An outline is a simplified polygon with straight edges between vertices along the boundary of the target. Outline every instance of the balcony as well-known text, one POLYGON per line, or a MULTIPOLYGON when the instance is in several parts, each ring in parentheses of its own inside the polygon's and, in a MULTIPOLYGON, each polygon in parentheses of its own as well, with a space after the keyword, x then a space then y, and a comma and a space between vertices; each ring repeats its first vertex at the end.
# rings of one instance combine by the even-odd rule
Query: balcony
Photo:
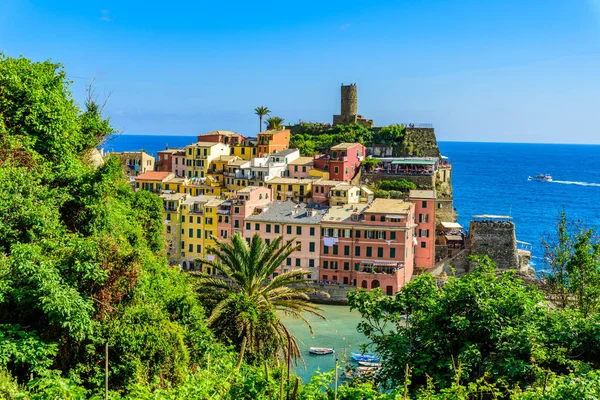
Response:
POLYGON ((377 275, 378 274, 394 274, 399 271, 404 267, 403 263, 398 262, 394 261, 384 262, 378 261, 370 262, 363 262, 360 267, 359 272, 364 273, 377 275))

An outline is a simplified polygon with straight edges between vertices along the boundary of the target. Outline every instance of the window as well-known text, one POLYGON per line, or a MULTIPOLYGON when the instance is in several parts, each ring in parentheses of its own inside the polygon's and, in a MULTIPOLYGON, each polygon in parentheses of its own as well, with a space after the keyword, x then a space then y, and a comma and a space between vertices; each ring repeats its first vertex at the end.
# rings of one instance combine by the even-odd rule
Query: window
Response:
POLYGON ((333 255, 338 255, 338 245, 333 245, 333 255))
POLYGON ((338 174, 339 172, 339 168, 340 167, 336 166, 334 168, 334 174, 338 174))
POLYGON ((368 246, 366 249, 366 256, 368 257, 372 257, 372 247, 368 246))
POLYGON ((355 233, 355 237, 357 238, 361 238, 361 234, 360 230, 356 230, 355 233))
POLYGON ((197 245, 196 247, 196 251, 197 253, 201 253, 201 245, 197 245))
POLYGON ((234 210, 235 213, 238 214, 239 214, 240 210, 239 207, 235 207, 234 210))
POLYGON ((396 249, 394 248, 390 248, 390 258, 394 259, 396 256, 396 249))
POLYGON ((335 275, 332 277, 333 281, 337 281, 337 275, 335 275))
POLYGON ((193 252, 193 244, 189 244, 188 249, 188 250, 190 253, 193 252))
POLYGON ((345 256, 349 256, 350 254, 350 246, 344 246, 344 254, 345 256))
MULTIPOLYGON (((323 262, 323 269, 328 269, 328 261, 326 260, 324 261, 323 262)), ((326 279, 326 277, 323 278, 326 279)))
POLYGON ((288 257, 286 260, 286 264, 287 266, 291 266, 292 265, 292 261, 291 258, 288 257))
POLYGON ((315 252, 315 244, 314 242, 310 242, 309 245, 309 252, 315 252))
POLYGON ((375 221, 376 219, 375 215, 371 215, 370 219, 371 221, 375 221))
POLYGON ((391 240, 395 240, 396 238, 396 232, 390 232, 390 238, 391 240))
POLYGON ((361 248, 357 246, 356 248, 355 246, 355 256, 357 256, 357 257, 361 255, 361 248))
POLYGON ((276 233, 280 233, 280 227, 279 225, 275 225, 274 228, 274 232, 276 233))
POLYGON ((349 229, 344 229, 342 232, 342 237, 345 238, 351 238, 352 236, 352 231, 349 229))
POLYGON ((315 229, 314 227, 310 227, 310 236, 314 236, 315 234, 315 229))
POLYGON ((383 216, 380 216, 380 220, 381 222, 385 222, 385 216, 381 215, 383 216))
POLYGON ((343 282, 346 286, 348 283, 348 277, 344 277, 343 280, 343 282))
POLYGON ((427 229, 419 229, 418 234, 419 237, 429 237, 429 230, 427 229))
POLYGON ((379 247, 378 246, 377 253, 378 258, 383 258, 383 247, 379 247))
POLYGON ((191 227, 188 231, 188 237, 192 238, 194 237, 193 233, 193 229, 191 227))
POLYGON ((301 265, 301 260, 298 258, 296 258, 295 262, 295 266, 298 267, 302 266, 301 265))
POLYGON ((201 229, 196 229, 196 238, 201 238, 202 236, 201 229))
POLYGON ((309 266, 310 268, 314 268, 314 259, 310 259, 309 262, 309 266))
POLYGON ((324 275, 322 276, 323 280, 327 280, 328 278, 328 276, 326 275, 324 275))
POLYGON ((419 214, 419 222, 422 223, 428 223, 428 219, 429 215, 427 214, 419 214))
POLYGON ((302 168, 302 172, 306 172, 306 168, 304 165, 302 168))
POLYGON ((349 262, 344 262, 343 266, 344 270, 348 270, 350 269, 349 264, 349 262))
POLYGON ((422 208, 427 208, 427 201, 422 201, 422 208))
POLYGON ((302 228, 301 226, 297 226, 296 229, 296 234, 298 235, 302 235, 302 228))
POLYGON ((201 217, 198 216, 196 219, 196 223, 199 224, 201 224, 201 217))
POLYGON ((185 242, 183 241, 181 241, 181 249, 185 249, 185 242))
POLYGON ((294 172, 298 172, 298 167, 296 164, 294 167, 294 172))
POLYGON ((182 215, 181 218, 181 222, 185 222, 185 216, 182 215))
POLYGON ((258 231, 260 230, 260 224, 256 223, 255 224, 255 230, 258 231))
POLYGON ((292 226, 289 226, 289 224, 286 228, 287 235, 288 234, 292 234, 292 226))
POLYGON ((327 255, 328 253, 329 255, 329 246, 323 246, 323 254, 327 255))
POLYGON ((420 247, 422 248, 426 248, 426 241, 425 243, 424 241, 420 243, 420 247))
POLYGON ((442 203, 438 203, 437 208, 440 209, 442 208, 442 203))
POLYGON ((302 243, 299 241, 297 241, 296 244, 297 248, 298 246, 298 251, 302 251, 302 246, 301 248, 302 243))
POLYGON ((193 217, 191 216, 190 215, 188 219, 189 223, 193 223, 193 217))
POLYGON ((269 245, 271 242, 271 240, 267 238, 266 240, 265 238, 265 244, 269 245))

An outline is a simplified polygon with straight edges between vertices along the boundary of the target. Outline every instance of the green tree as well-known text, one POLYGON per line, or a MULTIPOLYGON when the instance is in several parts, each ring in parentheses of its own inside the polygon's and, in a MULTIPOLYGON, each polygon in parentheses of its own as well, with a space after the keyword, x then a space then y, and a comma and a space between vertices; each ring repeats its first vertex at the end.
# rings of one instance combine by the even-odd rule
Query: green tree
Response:
POLYGON ((262 121, 265 116, 269 115, 271 111, 268 107, 264 106, 259 106, 254 109, 255 113, 259 118, 259 134, 262 130, 262 121))
POLYGON ((200 276, 197 284, 200 294, 216 301, 207 322, 213 327, 217 336, 235 344, 240 353, 240 361, 247 351, 249 360, 260 360, 284 352, 294 358, 300 357, 300 353, 294 337, 280 320, 277 311, 301 319, 307 324, 312 334, 312 328, 302 314, 306 312, 324 318, 320 312, 321 308, 309 302, 307 293, 314 290, 298 285, 303 283, 308 273, 302 269, 283 273, 271 278, 285 261, 299 247, 293 245, 294 239, 283 243, 283 237, 279 236, 269 244, 264 243, 258 234, 254 235, 248 244, 239 233, 231 237, 231 244, 218 241, 214 248, 209 249, 209 253, 216 256, 216 260, 199 259, 199 263, 212 267, 221 273, 223 277, 200 276))
POLYGON ((267 126, 267 130, 278 130, 283 129, 284 119, 281 118, 276 116, 272 116, 268 118, 267 118, 265 122, 266 126, 267 126))
POLYGON ((380 160, 371 157, 367 157, 361 162, 361 166, 365 167, 368 170, 366 171, 370 171, 380 164, 380 160))

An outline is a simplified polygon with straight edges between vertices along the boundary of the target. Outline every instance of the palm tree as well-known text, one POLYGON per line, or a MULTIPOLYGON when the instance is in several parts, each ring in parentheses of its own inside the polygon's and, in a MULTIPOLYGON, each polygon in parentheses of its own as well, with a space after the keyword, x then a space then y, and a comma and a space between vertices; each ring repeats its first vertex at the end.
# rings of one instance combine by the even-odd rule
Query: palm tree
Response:
POLYGON ((283 128, 284 119, 281 118, 276 116, 273 116, 268 118, 265 122, 268 130, 279 130, 283 128))
POLYGON ((255 113, 255 114, 259 116, 259 134, 262 130, 262 123, 263 117, 269 115, 271 111, 267 108, 269 107, 261 106, 259 106, 254 109, 255 113))
POLYGON ((247 356, 255 361, 279 354, 296 359, 300 357, 300 352, 294 336, 290 333, 279 317, 278 312, 304 321, 313 335, 313 328, 302 313, 307 313, 326 318, 319 312, 323 309, 309 302, 308 292, 315 292, 307 287, 298 287, 298 283, 306 282, 307 271, 297 270, 283 273, 271 279, 275 272, 282 264, 299 247, 293 245, 294 239, 283 242, 283 237, 279 236, 269 244, 265 243, 258 234, 254 235, 249 243, 237 232, 231 239, 231 244, 219 241, 207 252, 215 256, 215 260, 199 259, 199 263, 213 268, 221 272, 222 277, 200 276, 197 287, 200 295, 213 300, 213 308, 207 322, 216 332, 217 336, 234 343, 240 350, 239 363, 247 356))

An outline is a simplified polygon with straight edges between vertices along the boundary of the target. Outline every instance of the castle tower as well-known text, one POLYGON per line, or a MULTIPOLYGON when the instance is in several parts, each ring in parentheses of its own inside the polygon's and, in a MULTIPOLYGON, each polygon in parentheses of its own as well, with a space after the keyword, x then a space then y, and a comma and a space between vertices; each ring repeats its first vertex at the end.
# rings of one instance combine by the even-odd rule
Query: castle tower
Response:
POLYGON ((356 84, 344 85, 342 83, 341 90, 341 115, 358 115, 358 103, 357 88, 356 84))

